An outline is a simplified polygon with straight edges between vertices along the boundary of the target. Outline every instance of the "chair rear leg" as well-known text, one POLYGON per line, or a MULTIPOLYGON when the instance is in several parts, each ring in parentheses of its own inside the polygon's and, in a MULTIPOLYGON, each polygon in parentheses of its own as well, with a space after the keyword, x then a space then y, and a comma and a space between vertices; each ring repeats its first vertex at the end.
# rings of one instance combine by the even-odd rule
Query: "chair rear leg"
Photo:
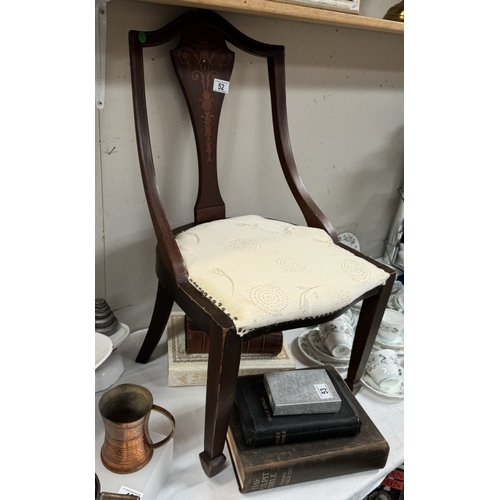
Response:
POLYGON ((167 293, 159 281, 158 283, 157 294, 153 313, 147 333, 140 350, 135 361, 139 363, 147 363, 159 342, 167 324, 173 305, 173 300, 167 293))
POLYGON ((348 386, 355 395, 361 387, 361 379, 367 362, 373 347, 390 294, 395 278, 395 273, 390 275, 386 283, 378 294, 363 300, 354 338, 348 371, 345 381, 348 386))
POLYGON ((205 419, 204 450, 200 455, 201 465, 208 477, 213 477, 221 471, 226 459, 223 453, 230 415, 234 401, 241 355, 242 339, 233 329, 210 334, 210 345, 207 378, 205 419))

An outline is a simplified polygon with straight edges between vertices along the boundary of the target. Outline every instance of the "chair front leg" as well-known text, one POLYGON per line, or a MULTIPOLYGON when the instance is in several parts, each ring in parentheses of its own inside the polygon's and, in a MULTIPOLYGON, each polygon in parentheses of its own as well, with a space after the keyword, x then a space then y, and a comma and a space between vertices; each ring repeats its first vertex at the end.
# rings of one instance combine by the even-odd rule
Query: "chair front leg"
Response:
POLYGON ((378 294, 363 300, 354 338, 347 375, 345 382, 354 394, 358 392, 361 386, 361 378, 364 372, 365 367, 373 347, 392 288, 396 274, 391 274, 386 283, 378 294))
POLYGON ((208 477, 213 477, 221 471, 226 459, 223 453, 229 422, 230 413, 233 406, 237 383, 242 344, 242 337, 236 334, 234 329, 212 332, 210 336, 210 346, 208 363, 206 397, 204 446, 204 450, 200 455, 201 464, 208 477))

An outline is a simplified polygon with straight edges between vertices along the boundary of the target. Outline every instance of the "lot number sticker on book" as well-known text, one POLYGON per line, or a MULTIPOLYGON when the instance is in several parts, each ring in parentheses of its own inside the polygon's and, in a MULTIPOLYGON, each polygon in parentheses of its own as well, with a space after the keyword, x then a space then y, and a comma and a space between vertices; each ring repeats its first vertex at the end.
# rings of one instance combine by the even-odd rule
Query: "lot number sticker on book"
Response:
POLYGON ((321 399, 333 399, 333 395, 327 385, 323 383, 319 384, 314 384, 314 386, 318 394, 321 399))

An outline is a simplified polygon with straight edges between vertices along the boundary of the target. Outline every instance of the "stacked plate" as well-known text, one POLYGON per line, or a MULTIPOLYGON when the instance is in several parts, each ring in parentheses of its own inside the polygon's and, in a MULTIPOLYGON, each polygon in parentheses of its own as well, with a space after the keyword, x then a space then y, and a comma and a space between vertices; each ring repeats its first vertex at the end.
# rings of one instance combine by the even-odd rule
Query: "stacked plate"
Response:
MULTIPOLYGON (((361 379, 362 384, 376 394, 392 399, 404 399, 404 330, 393 340, 389 340, 383 337, 379 334, 376 338, 374 345, 373 351, 384 349, 390 349, 395 351, 397 355, 399 366, 399 384, 389 389, 383 389, 365 372, 361 379)), ((297 340, 299 349, 304 356, 315 364, 322 365, 328 364, 334 365, 339 372, 347 371, 350 359, 350 355, 343 358, 334 357, 324 343, 319 334, 319 326, 300 334, 297 340)), ((357 323, 361 302, 357 307, 353 307, 340 317, 347 321, 355 327, 357 323)), ((396 297, 402 296, 402 294, 397 294, 396 297)))
POLYGON ((115 333, 111 336, 107 336, 101 333, 95 332, 95 392, 97 393, 106 389, 116 382, 122 374, 124 370, 124 363, 121 355, 113 351, 130 335, 130 328, 126 325, 122 323, 118 323, 118 327, 115 333))
MULTIPOLYGON (((399 367, 399 384, 389 389, 385 389, 379 386, 373 378, 365 371, 360 381, 369 389, 379 395, 390 398, 403 399, 404 397, 404 328, 398 332, 395 338, 390 340, 380 334, 383 332, 380 329, 375 341, 372 353, 382 349, 390 349, 396 353, 399 367)), ((390 299, 401 297, 401 304, 404 305, 402 291, 394 296, 390 299)), ((388 307, 387 310, 396 310, 403 314, 403 311, 395 307, 388 307)), ((398 313, 392 313, 393 315, 398 313)))

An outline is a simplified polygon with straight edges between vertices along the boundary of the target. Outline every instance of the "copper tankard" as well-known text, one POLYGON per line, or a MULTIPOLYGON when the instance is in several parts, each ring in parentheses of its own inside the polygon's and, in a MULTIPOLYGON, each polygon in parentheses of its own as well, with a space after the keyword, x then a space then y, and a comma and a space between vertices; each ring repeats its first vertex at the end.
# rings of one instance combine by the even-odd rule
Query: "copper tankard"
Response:
POLYGON ((101 459, 104 466, 112 472, 123 474, 136 472, 146 466, 153 456, 153 450, 165 444, 173 437, 175 430, 175 421, 172 415, 167 410, 154 404, 151 392, 145 387, 134 384, 121 384, 107 391, 101 398, 99 402, 99 411, 104 424, 105 434, 104 443, 101 449, 101 459), (171 421, 172 430, 169 435, 157 443, 153 443, 150 437, 148 425, 151 409, 161 413, 171 421))

